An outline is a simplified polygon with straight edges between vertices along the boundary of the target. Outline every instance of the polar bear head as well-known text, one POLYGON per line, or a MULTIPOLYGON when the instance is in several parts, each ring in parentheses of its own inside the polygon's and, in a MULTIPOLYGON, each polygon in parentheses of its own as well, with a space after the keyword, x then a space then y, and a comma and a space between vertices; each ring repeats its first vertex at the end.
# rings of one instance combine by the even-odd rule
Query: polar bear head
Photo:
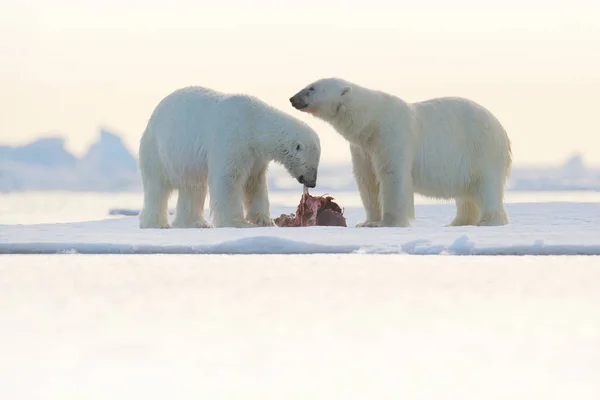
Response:
POLYGON ((300 183, 309 188, 314 188, 316 185, 321 149, 319 136, 310 127, 306 126, 302 123, 292 131, 295 133, 287 132, 286 138, 290 140, 284 140, 282 151, 283 156, 282 163, 289 173, 300 183))
POLYGON ((311 83, 291 97, 289 101, 294 108, 303 112, 309 113, 326 120, 333 118, 338 112, 348 98, 352 88, 350 83, 341 79, 335 78, 324 78, 311 83))

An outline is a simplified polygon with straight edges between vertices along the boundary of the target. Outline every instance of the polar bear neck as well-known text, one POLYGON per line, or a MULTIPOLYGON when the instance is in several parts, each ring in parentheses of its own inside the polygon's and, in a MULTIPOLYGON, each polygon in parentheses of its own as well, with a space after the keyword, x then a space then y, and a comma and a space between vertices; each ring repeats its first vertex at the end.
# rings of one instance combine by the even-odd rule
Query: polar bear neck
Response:
POLYGON ((268 118, 259 118, 254 121, 255 125, 253 130, 254 134, 252 140, 254 146, 255 152, 265 159, 272 160, 279 163, 283 163, 292 143, 299 139, 303 130, 309 128, 304 126, 304 123, 276 109, 269 107, 268 110, 269 114, 268 118))
POLYGON ((336 130, 340 134, 347 140, 356 143, 369 139, 366 136, 370 131, 369 127, 372 126, 377 117, 378 111, 383 96, 379 92, 367 89, 355 84, 349 84, 351 91, 342 98, 339 104, 336 105, 331 115, 327 116, 322 116, 321 118, 332 125, 336 130))

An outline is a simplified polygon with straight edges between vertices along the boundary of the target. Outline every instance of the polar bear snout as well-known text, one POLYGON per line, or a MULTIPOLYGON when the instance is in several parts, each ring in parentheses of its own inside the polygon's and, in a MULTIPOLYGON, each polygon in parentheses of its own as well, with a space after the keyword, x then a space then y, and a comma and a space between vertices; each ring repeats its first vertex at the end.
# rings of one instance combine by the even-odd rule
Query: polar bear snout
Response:
POLYGON ((316 179, 310 179, 312 180, 305 179, 304 175, 302 175, 297 178, 297 179, 299 183, 309 188, 313 188, 316 187, 316 179))
POLYGON ((290 98, 289 100, 292 106, 297 109, 301 110, 307 107, 308 105, 301 97, 300 93, 298 93, 290 98))
POLYGON ((297 179, 297 180, 299 183, 304 185, 305 187, 312 188, 316 187, 316 174, 314 177, 310 178, 305 177, 305 175, 300 175, 297 179))

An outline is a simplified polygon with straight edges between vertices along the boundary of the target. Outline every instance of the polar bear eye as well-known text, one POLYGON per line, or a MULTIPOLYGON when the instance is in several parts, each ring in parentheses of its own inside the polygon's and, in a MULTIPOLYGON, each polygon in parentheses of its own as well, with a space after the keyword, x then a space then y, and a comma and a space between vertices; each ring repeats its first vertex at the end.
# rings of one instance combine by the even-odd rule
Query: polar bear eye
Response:
POLYGON ((309 90, 310 91, 314 91, 315 90, 314 87, 310 87, 309 90))
POLYGON ((300 143, 299 145, 298 143, 296 146, 296 151, 300 151, 301 147, 300 143))

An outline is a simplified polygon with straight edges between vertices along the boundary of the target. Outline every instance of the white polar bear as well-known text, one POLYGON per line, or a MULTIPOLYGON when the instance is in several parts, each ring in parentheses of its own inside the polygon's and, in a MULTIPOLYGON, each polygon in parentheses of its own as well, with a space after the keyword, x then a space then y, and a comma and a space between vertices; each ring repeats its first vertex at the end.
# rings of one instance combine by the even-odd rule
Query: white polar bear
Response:
POLYGON ((315 187, 321 151, 319 136, 307 124, 251 96, 239 94, 227 94, 205 88, 193 86, 179 89, 168 95, 157 105, 150 118, 140 142, 139 161, 144 192, 144 202, 139 224, 140 228, 169 228, 167 204, 172 191, 178 190, 176 213, 172 226, 176 228, 275 226, 270 214, 266 177, 269 162, 274 161, 283 164, 289 173, 306 187, 315 187), (209 224, 204 217, 204 206, 208 188, 210 195, 210 212, 213 225, 209 224))
POLYGON ((330 78, 320 80, 308 85, 289 99, 293 107, 331 124, 349 143, 354 173, 366 214, 366 221, 357 226, 407 227, 414 218, 414 193, 441 199, 456 199, 457 216, 449 225, 503 225, 509 223, 503 204, 504 186, 511 169, 512 159, 511 144, 505 131, 497 119, 486 109, 470 100, 453 97, 438 98, 410 104, 391 94, 366 88, 342 79, 330 78))

